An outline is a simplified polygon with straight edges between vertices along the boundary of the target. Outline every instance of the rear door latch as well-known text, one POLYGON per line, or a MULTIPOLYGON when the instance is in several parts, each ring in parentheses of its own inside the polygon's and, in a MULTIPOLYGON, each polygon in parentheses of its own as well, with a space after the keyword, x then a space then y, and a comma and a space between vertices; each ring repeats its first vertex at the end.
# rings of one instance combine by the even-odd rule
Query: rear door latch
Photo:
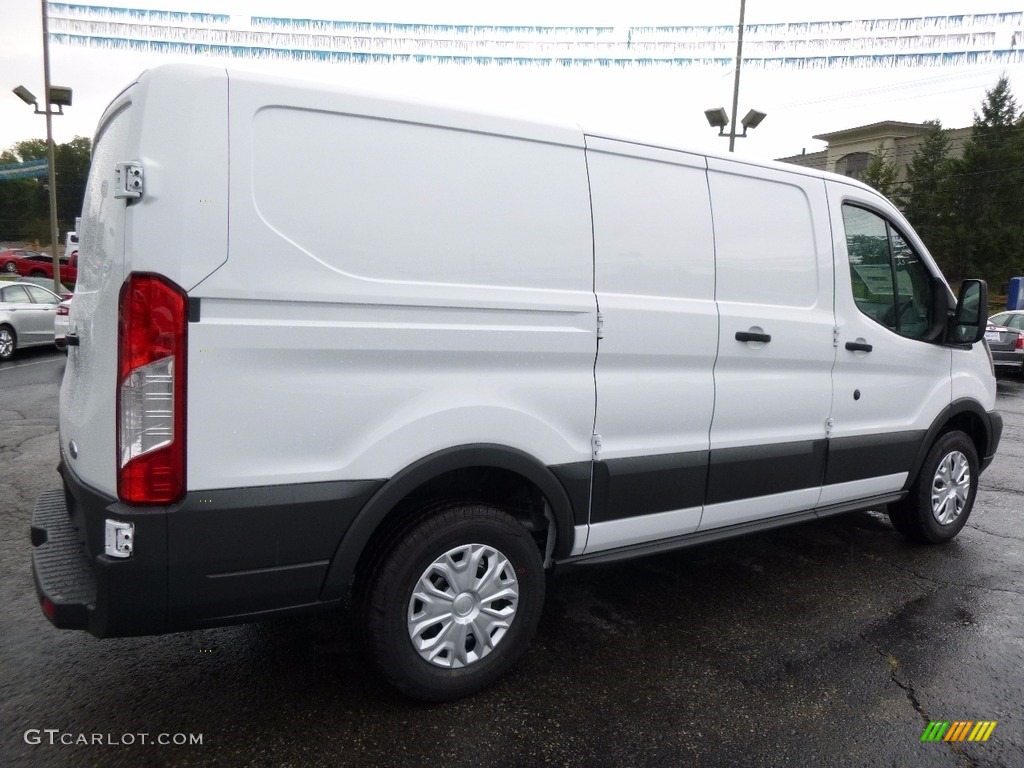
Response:
POLYGON ((143 169, 140 163, 133 161, 122 161, 115 164, 116 180, 116 188, 113 196, 118 199, 137 199, 142 197, 144 186, 144 178, 143 169))
POLYGON ((126 558, 131 557, 133 551, 134 535, 134 523, 107 519, 105 523, 105 544, 104 551, 107 556, 118 558, 126 558))

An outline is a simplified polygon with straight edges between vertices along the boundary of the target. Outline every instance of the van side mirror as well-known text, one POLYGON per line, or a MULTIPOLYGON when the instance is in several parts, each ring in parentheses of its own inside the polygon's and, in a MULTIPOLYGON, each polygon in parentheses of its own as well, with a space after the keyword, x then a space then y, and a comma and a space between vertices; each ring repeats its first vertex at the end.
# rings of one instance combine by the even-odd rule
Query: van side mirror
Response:
POLYGON ((988 290, 986 281, 973 279, 963 281, 957 306, 948 337, 948 341, 955 344, 973 344, 982 339, 985 333, 987 322, 988 300, 988 290))

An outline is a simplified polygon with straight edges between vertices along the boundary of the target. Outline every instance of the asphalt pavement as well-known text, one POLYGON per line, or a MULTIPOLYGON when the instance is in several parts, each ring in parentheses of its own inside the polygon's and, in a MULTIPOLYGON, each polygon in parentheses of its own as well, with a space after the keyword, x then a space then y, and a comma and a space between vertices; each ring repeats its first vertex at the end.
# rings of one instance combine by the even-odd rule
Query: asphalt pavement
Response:
POLYGON ((1024 380, 1000 379, 998 405, 1006 421, 999 455, 985 475, 968 527, 949 546, 924 547, 907 544, 878 512, 867 512, 622 564, 560 570, 549 579, 547 603, 537 637, 519 667, 489 691, 449 705, 423 705, 402 698, 373 673, 346 616, 322 616, 145 638, 105 640, 52 628, 38 608, 31 577, 29 523, 36 496, 57 486, 57 396, 65 357, 50 350, 35 350, 0 366, 0 766, 576 766, 1024 766, 1024 380), (996 721, 986 742, 921 742, 930 721, 996 721))

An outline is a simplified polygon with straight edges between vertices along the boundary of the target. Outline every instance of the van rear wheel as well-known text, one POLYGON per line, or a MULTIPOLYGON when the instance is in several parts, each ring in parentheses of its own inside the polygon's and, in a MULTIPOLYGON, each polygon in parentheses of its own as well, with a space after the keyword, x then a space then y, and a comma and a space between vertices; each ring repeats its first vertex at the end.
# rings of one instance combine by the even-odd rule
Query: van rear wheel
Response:
POLYGON ((965 525, 973 507, 978 485, 979 465, 976 447, 968 435, 961 431, 952 431, 941 435, 929 452, 907 498, 889 506, 888 513, 893 526, 907 538, 922 543, 934 544, 947 542, 956 536, 965 525))
POLYGON ((380 559, 368 583, 364 616, 369 647, 379 671, 395 686, 412 697, 430 701, 451 700, 479 692, 507 671, 523 654, 537 627, 544 597, 544 570, 538 548, 528 530, 508 514, 489 505, 462 503, 432 509, 430 515, 404 529, 380 559))

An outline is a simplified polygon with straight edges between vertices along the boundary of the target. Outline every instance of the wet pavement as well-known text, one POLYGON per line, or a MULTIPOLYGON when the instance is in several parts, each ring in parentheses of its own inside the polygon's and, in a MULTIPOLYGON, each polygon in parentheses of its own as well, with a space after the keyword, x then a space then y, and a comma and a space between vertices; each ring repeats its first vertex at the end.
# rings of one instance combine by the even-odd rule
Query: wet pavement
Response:
POLYGON ((786 766, 1024 766, 1024 380, 1000 380, 998 404, 1007 422, 998 458, 983 477, 974 513, 962 535, 943 548, 907 544, 878 513, 863 513, 628 563, 563 570, 549 579, 547 604, 537 637, 522 663, 495 687, 475 697, 448 705, 422 705, 403 699, 374 675, 344 617, 315 617, 149 638, 105 640, 52 628, 37 608, 32 584, 28 532, 32 506, 40 492, 56 486, 56 400, 64 357, 46 349, 0 367, 0 765, 81 766, 190 765, 343 766, 786 766), (922 731, 932 721, 998 721, 987 743, 921 743, 922 731))

